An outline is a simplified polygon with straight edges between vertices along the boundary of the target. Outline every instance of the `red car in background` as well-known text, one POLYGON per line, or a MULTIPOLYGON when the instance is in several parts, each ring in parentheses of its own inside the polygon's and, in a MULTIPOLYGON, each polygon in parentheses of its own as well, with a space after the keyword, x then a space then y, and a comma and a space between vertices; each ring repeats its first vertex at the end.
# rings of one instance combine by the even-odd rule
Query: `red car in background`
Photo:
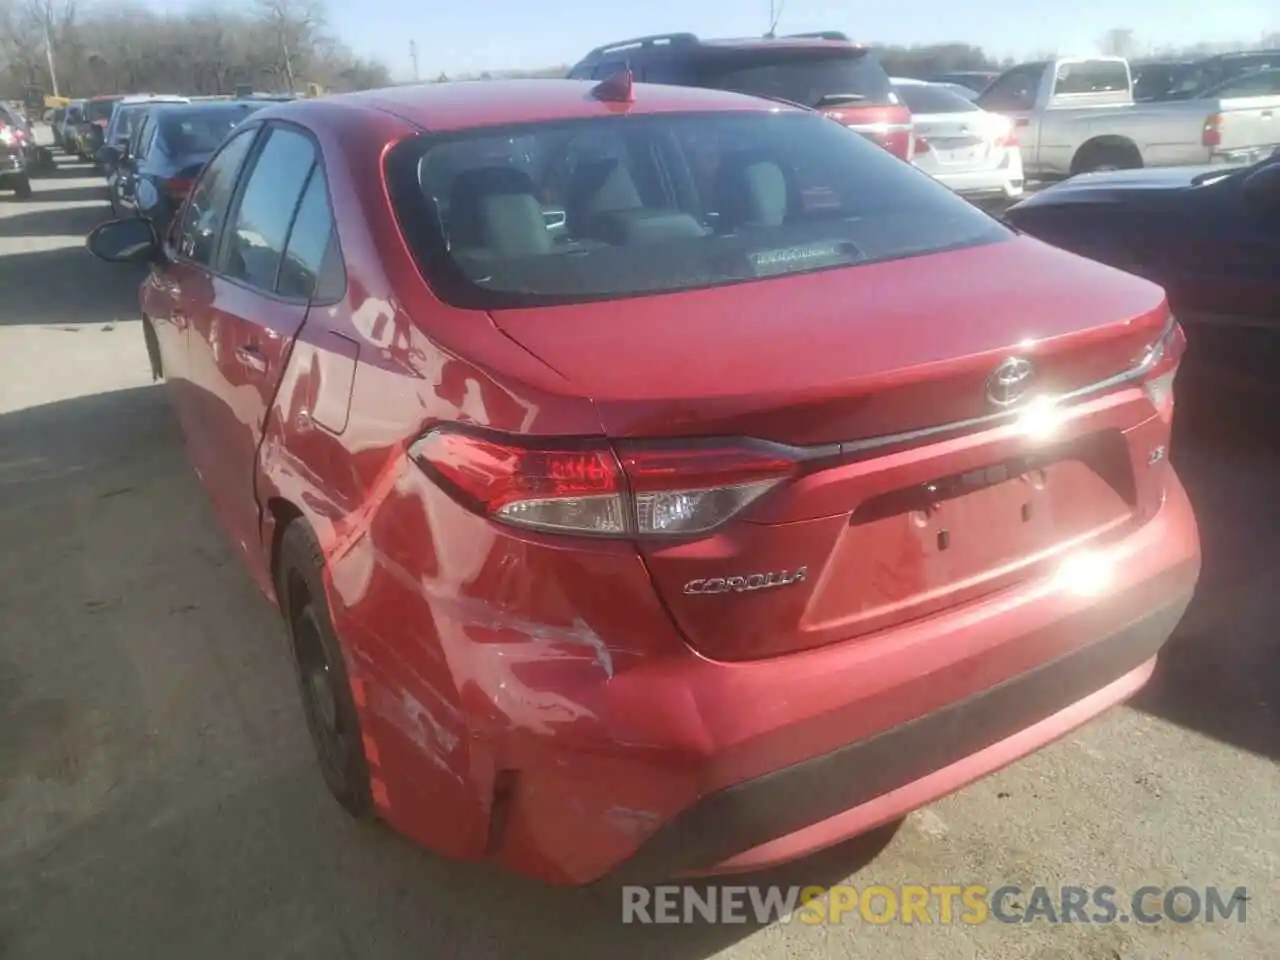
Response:
POLYGON ((630 84, 625 75, 600 84, 552 80, 411 86, 267 107, 237 127, 210 160, 163 240, 144 219, 107 222, 88 241, 101 258, 151 263, 140 297, 152 363, 167 382, 192 462, 250 573, 286 619, 308 723, 328 788, 351 813, 376 816, 451 857, 485 858, 558 884, 745 870, 792 859, 894 819, 1053 740, 1139 689, 1190 599, 1200 567, 1196 521, 1167 456, 1182 335, 1158 286, 1015 233, 856 134, 807 110, 721 91, 630 84))
POLYGON ((895 92, 886 71, 868 47, 853 43, 848 36, 835 30, 794 35, 728 39, 701 39, 690 33, 663 34, 620 41, 594 49, 569 71, 570 78, 603 80, 625 69, 642 82, 705 87, 779 99, 813 108, 878 143, 903 160, 913 160, 912 115, 895 92))

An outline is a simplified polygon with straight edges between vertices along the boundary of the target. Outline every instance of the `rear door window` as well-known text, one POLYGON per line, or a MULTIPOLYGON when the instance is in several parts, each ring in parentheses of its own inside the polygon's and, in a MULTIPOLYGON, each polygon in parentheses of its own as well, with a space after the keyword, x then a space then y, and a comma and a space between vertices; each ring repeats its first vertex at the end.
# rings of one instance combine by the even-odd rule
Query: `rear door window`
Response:
POLYGON ((700 85, 753 95, 777 98, 811 107, 819 105, 823 98, 843 94, 858 98, 856 102, 841 104, 847 106, 882 106, 893 104, 893 92, 889 78, 877 59, 868 52, 849 48, 828 51, 810 48, 787 50, 733 50, 707 59, 698 69, 700 85))

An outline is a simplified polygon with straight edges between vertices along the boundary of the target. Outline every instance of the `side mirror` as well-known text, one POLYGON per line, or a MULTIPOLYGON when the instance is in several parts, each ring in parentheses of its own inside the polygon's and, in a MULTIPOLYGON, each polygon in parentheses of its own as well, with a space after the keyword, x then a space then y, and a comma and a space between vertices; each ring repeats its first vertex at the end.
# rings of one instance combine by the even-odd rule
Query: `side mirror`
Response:
POLYGON ((128 218, 108 221, 100 224, 91 231, 86 240, 86 245, 92 254, 104 261, 122 263, 136 263, 160 260, 161 246, 152 223, 147 219, 128 218))
POLYGON ((122 158, 122 153, 119 147, 111 145, 104 145, 97 150, 96 158, 97 162, 106 167, 117 165, 122 158))

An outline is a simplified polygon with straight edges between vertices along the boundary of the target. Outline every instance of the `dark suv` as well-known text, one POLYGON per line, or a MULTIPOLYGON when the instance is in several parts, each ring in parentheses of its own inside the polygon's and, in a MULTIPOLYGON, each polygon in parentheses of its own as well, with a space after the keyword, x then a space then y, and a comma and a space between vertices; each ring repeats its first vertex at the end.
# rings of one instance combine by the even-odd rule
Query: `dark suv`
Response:
POLYGON ((831 32, 745 39, 703 40, 690 33, 664 34, 614 42, 594 49, 569 71, 570 79, 603 79, 629 67, 637 81, 720 89, 783 100, 815 108, 873 140, 904 160, 911 160, 912 119, 909 109, 897 99, 884 69, 868 48, 853 43, 843 33, 831 32))

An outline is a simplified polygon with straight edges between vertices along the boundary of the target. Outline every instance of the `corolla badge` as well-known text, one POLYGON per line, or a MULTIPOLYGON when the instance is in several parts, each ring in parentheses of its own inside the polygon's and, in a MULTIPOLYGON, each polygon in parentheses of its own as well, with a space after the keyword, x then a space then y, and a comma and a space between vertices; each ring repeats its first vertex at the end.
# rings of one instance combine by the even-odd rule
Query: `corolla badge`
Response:
POLYGON ((1030 361, 1020 357, 1010 357, 999 364, 986 381, 986 395, 989 402, 998 407, 1004 408, 1012 406, 1025 397, 1033 385, 1035 374, 1034 368, 1030 361))
POLYGON ((791 585, 803 582, 807 579, 807 566, 802 566, 793 571, 781 571, 733 576, 707 578, 691 580, 684 585, 683 593, 693 595, 711 595, 748 592, 791 585))

